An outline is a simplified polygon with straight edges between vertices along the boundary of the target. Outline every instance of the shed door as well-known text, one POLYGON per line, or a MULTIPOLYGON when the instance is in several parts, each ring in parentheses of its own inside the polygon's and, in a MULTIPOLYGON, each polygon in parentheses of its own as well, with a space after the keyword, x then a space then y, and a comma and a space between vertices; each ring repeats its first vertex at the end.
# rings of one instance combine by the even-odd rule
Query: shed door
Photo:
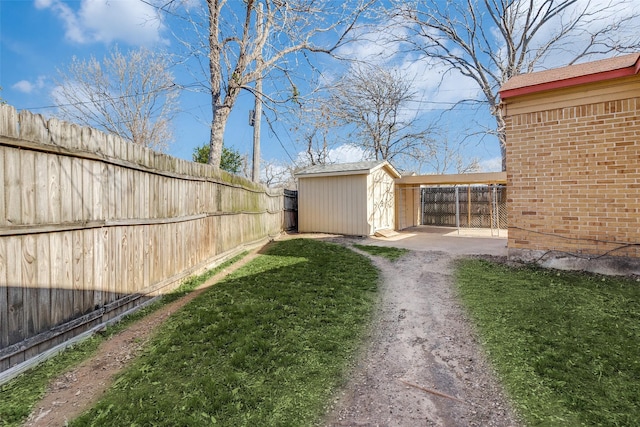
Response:
POLYGON ((393 180, 384 171, 377 171, 373 177, 373 187, 372 202, 373 206, 372 213, 372 223, 374 227, 374 231, 382 229, 392 229, 393 227, 394 198, 393 187, 393 180))

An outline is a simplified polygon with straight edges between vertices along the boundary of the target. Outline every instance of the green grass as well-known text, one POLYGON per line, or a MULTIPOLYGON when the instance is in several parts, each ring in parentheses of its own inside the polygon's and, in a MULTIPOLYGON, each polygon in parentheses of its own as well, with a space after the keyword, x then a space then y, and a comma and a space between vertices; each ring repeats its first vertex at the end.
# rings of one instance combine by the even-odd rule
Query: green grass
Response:
POLYGON ((98 335, 94 335, 81 343, 71 347, 27 372, 0 386, 0 426, 20 426, 26 419, 37 402, 41 399, 45 392, 48 384, 51 380, 94 354, 103 338, 98 335))
POLYGON ((393 247, 386 247, 371 245, 366 245, 354 244, 353 246, 358 249, 366 252, 372 255, 384 257, 392 261, 395 261, 401 257, 409 251, 408 249, 397 248, 393 247))
POLYGON ((479 260, 465 260, 458 263, 457 278, 462 298, 479 327, 482 340, 518 411, 529 426, 640 426, 640 283, 631 279, 607 277, 571 272, 560 272, 531 267, 516 269, 479 260))
POLYGON ((297 239, 272 244, 257 258, 174 314, 162 327, 137 360, 117 380, 105 397, 89 412, 73 422, 73 426, 98 425, 168 425, 195 426, 215 424, 229 426, 309 426, 320 421, 333 394, 342 384, 365 332, 376 300, 378 273, 367 258, 341 246, 311 240, 297 239))
POLYGON ((21 425, 37 403, 45 394, 48 384, 55 378, 94 355, 100 344, 105 340, 129 326, 134 322, 155 311, 163 306, 180 298, 193 290, 211 277, 244 257, 246 251, 201 275, 188 278, 180 287, 145 307, 125 317, 119 322, 109 326, 103 334, 96 334, 85 340, 66 349, 61 353, 24 373, 12 380, 0 386, 0 426, 4 427, 21 425))

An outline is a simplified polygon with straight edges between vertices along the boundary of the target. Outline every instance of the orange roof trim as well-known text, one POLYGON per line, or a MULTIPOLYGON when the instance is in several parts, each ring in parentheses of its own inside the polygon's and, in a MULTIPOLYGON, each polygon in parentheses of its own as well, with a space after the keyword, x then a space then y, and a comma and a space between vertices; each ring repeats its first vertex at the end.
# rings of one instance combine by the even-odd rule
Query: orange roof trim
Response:
POLYGON ((511 97, 530 94, 550 90, 565 88, 573 86, 635 75, 640 71, 640 53, 635 53, 618 57, 537 72, 518 75, 511 78, 501 87, 499 93, 503 100, 511 97))

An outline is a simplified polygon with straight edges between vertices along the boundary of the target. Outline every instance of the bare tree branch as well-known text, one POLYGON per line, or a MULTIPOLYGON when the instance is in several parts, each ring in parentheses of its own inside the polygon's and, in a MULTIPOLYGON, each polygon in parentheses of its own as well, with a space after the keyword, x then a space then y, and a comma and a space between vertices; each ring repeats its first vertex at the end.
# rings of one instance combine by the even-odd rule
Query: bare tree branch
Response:
POLYGON ((379 160, 394 160, 399 163, 408 160, 420 161, 431 152, 433 127, 421 125, 416 114, 408 108, 415 95, 412 89, 412 82, 398 71, 391 71, 372 66, 356 65, 349 70, 345 77, 332 88, 329 102, 333 110, 332 115, 342 126, 352 126, 355 130, 353 136, 359 144, 367 150, 372 158, 379 160))
POLYGON ((349 0, 345 1, 325 0, 245 0, 241 1, 210 0, 201 3, 200 14, 186 8, 180 9, 180 1, 174 0, 171 5, 173 11, 182 10, 186 26, 200 36, 198 41, 193 41, 193 32, 183 36, 178 36, 189 55, 199 61, 207 76, 207 83, 203 85, 210 94, 212 117, 210 137, 211 153, 210 164, 219 165, 222 143, 227 121, 241 91, 246 90, 255 91, 254 83, 261 78, 265 78, 299 53, 305 52, 330 54, 349 41, 349 35, 360 16, 374 0, 349 0), (257 4, 263 4, 263 21, 258 32, 255 24, 257 4), (208 66, 202 66, 203 57, 208 59, 208 66))
POLYGON ((392 18, 400 20, 407 31, 406 36, 396 40, 435 63, 442 65, 466 78, 473 80, 483 94, 483 100, 496 120, 496 128, 504 164, 505 154, 504 120, 498 107, 500 101, 498 90, 511 76, 559 65, 567 65, 598 56, 628 52, 640 48, 640 38, 636 32, 624 31, 640 20, 640 15, 632 0, 587 1, 569 0, 466 0, 462 2, 445 2, 437 0, 423 0, 412 3, 396 0, 391 11, 392 18))
POLYGON ((120 136, 132 142, 159 150, 165 149, 173 137, 170 124, 177 111, 178 87, 174 84, 172 75, 168 70, 168 62, 165 55, 144 49, 122 53, 115 46, 108 56, 103 57, 102 63, 92 56, 89 60, 81 60, 75 57, 66 69, 58 70, 57 86, 53 96, 61 117, 82 125, 94 127, 120 136))

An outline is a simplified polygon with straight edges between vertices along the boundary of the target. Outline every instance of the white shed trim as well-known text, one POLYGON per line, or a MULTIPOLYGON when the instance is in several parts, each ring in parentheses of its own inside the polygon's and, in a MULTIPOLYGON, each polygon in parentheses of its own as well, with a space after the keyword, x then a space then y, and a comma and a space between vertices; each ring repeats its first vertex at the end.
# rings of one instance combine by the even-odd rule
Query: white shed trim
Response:
POLYGON ((369 174, 383 168, 387 169, 390 175, 397 179, 402 175, 387 161, 367 161, 369 162, 364 162, 337 164, 328 164, 312 166, 301 171, 294 175, 298 178, 329 176, 339 176, 348 175, 369 174))

